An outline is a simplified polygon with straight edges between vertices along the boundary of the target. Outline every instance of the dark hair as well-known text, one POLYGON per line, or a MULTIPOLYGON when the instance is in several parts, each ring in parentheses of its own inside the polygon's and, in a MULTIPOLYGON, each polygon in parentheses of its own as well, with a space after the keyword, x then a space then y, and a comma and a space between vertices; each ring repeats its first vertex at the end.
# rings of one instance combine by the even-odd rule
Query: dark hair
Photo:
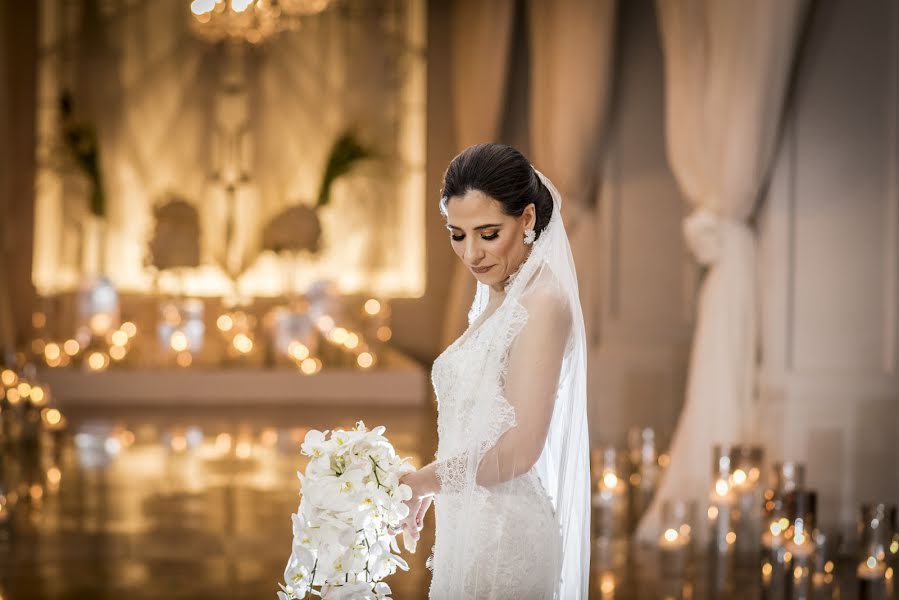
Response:
POLYGON ((513 147, 495 143, 484 143, 468 147, 451 161, 445 173, 441 192, 440 209, 443 216, 447 214, 446 205, 449 198, 456 196, 464 196, 469 190, 477 190, 499 202, 505 214, 517 217, 522 215, 526 206, 531 203, 535 204, 536 214, 535 234, 538 238, 549 222, 552 214, 553 204, 552 196, 525 156, 513 147))

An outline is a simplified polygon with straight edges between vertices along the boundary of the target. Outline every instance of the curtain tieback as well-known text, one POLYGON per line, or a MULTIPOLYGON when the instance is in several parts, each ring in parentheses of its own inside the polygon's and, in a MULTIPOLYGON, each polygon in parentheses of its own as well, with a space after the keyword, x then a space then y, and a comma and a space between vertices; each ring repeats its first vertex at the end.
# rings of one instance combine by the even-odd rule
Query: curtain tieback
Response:
POLYGON ((687 245, 699 263, 705 266, 710 266, 715 264, 720 260, 726 245, 732 245, 728 242, 744 239, 751 240, 753 235, 749 226, 744 222, 720 216, 713 211, 703 208, 696 208, 683 222, 683 230, 687 245))

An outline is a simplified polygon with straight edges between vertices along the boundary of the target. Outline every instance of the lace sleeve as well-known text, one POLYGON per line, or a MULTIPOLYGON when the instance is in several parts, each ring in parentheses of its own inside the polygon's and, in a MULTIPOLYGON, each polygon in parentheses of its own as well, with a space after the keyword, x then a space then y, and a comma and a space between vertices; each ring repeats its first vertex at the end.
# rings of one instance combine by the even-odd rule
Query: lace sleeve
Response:
POLYGON ((510 480, 529 471, 539 458, 544 446, 552 417, 562 363, 571 328, 571 315, 569 307, 552 286, 541 286, 530 291, 521 304, 528 313, 527 321, 517 336, 513 339, 506 360, 502 404, 511 410, 511 425, 494 443, 475 452, 456 456, 437 463, 436 471, 442 493, 462 490, 468 474, 477 467, 476 481, 479 486, 490 486, 510 480))

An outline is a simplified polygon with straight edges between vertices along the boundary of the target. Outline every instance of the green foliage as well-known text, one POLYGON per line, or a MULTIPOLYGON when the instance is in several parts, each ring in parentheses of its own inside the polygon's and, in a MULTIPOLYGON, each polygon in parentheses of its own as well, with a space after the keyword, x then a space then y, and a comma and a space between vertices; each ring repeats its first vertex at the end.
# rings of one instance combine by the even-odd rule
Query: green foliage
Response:
POLYGON ((106 216, 106 200, 103 188, 100 164, 98 135, 95 128, 92 124, 78 122, 74 115, 73 99, 69 91, 63 91, 60 98, 60 109, 62 138, 67 148, 75 161, 92 183, 92 191, 89 206, 91 214, 102 219, 106 216))
POLYGON ((327 205, 330 200, 331 187, 336 179, 348 173, 356 163, 372 156, 372 152, 360 144, 353 133, 348 131, 340 135, 335 142, 328 157, 319 190, 316 208, 327 205))

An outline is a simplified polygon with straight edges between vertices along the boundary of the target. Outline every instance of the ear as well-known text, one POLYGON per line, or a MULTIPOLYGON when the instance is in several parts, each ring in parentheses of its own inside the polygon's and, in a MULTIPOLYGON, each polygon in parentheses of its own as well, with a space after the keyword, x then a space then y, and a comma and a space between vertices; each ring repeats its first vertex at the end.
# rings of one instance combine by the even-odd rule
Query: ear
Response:
POLYGON ((524 219, 525 229, 531 229, 535 228, 536 224, 536 207, 534 203, 529 203, 525 208, 522 216, 524 219))

